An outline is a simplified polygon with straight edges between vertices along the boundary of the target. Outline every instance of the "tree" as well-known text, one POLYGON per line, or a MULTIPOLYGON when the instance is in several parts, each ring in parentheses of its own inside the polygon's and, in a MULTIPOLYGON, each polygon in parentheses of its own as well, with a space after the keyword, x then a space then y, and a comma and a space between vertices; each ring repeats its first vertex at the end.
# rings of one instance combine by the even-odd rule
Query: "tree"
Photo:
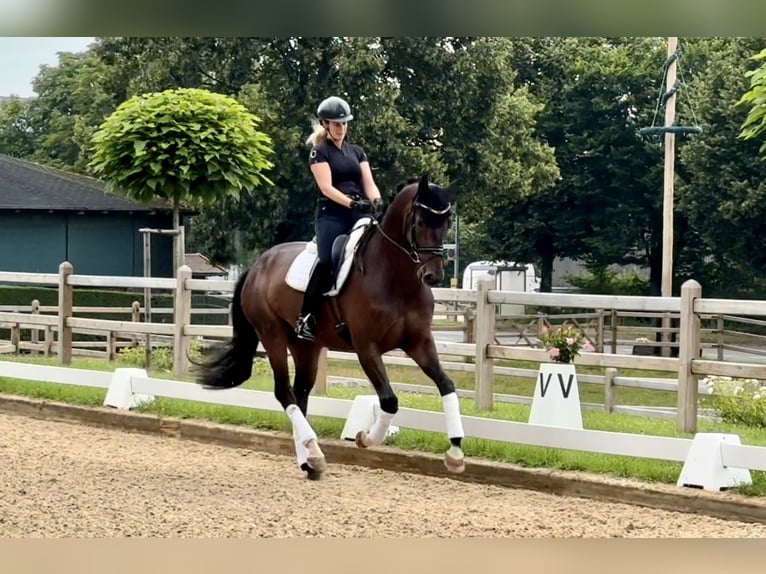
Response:
POLYGON ((763 297, 766 277, 766 257, 761 246, 766 218, 766 163, 759 159, 759 144, 756 138, 741 138, 740 134, 748 112, 746 106, 738 104, 748 87, 747 72, 754 66, 752 56, 765 48, 766 42, 763 38, 706 38, 686 42, 688 59, 694 74, 692 79, 699 123, 703 128, 703 133, 694 136, 679 152, 677 197, 679 209, 689 222, 691 238, 681 248, 678 259, 680 279, 691 278, 699 280, 708 295, 726 297, 739 296, 763 297))
POLYGON ((521 263, 540 262, 539 253, 533 248, 518 249, 510 229, 518 230, 518 221, 512 207, 542 193, 553 185, 558 175, 553 149, 540 138, 537 121, 542 108, 541 101, 531 95, 526 87, 517 85, 512 41, 504 38, 393 38, 382 41, 388 55, 387 76, 401 86, 401 96, 397 106, 401 114, 410 119, 414 129, 410 138, 416 146, 431 150, 439 157, 450 183, 457 192, 461 227, 460 250, 466 256, 460 258, 466 265, 471 258, 505 259, 512 258, 521 263))
POLYGON ((35 151, 32 159, 54 166, 81 173, 86 172, 89 159, 90 138, 106 116, 116 109, 117 100, 108 93, 106 87, 109 76, 106 66, 90 51, 76 54, 64 52, 58 54, 58 66, 43 66, 33 82, 33 87, 38 96, 31 100, 29 108, 30 121, 35 135, 35 151))
POLYGON ((31 156, 34 152, 34 132, 30 121, 29 102, 13 97, 8 100, 0 103, 0 153, 14 157, 25 159, 31 156))
POLYGON ((265 174, 273 165, 269 158, 272 152, 270 137, 257 129, 260 119, 231 97, 195 88, 182 88, 134 96, 122 104, 105 120, 93 137, 93 158, 89 165, 94 174, 107 182, 109 189, 123 189, 132 197, 142 202, 160 199, 171 203, 174 211, 174 230, 179 228, 179 211, 183 201, 197 206, 213 204, 225 196, 238 197, 271 182, 265 174))
POLYGON ((537 131, 554 150, 560 175, 555 184, 508 207, 503 230, 510 252, 517 258, 528 257, 532 249, 537 253, 543 291, 550 290, 553 262, 556 257, 583 259, 597 265, 638 263, 651 267, 652 281, 659 293, 661 274, 661 242, 662 232, 661 201, 661 147, 657 143, 641 140, 637 129, 649 124, 661 68, 657 64, 663 46, 654 39, 565 38, 523 38, 514 40, 514 68, 518 70, 517 85, 526 87, 545 106, 538 116, 537 131))
MULTIPOLYGON (((757 69, 746 71, 745 76, 750 78, 750 89, 738 100, 738 105, 746 104, 751 107, 741 128, 740 137, 746 140, 757 138, 766 132, 766 49, 764 49, 750 58, 756 61, 761 61, 761 65, 757 69)), ((761 154, 766 154, 766 142, 760 148, 761 154)))

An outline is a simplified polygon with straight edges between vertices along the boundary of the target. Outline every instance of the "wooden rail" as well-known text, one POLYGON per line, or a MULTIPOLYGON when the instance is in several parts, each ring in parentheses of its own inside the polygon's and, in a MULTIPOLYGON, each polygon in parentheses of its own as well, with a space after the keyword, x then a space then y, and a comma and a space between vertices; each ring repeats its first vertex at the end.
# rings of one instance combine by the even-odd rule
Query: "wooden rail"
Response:
MULTIPOLYGON (((437 302, 472 304, 473 308, 463 316, 471 317, 471 335, 462 342, 437 341, 437 348, 440 355, 461 358, 473 365, 477 407, 490 410, 494 400, 494 375, 506 367, 500 363, 506 361, 529 361, 540 364, 550 359, 542 348, 497 344, 498 305, 509 303, 585 310, 583 314, 571 314, 558 320, 573 320, 577 317, 593 321, 587 329, 594 329, 603 343, 605 328, 602 320, 625 314, 640 318, 675 318, 679 325, 662 331, 678 335, 678 357, 662 356, 642 356, 603 352, 583 353, 575 361, 576 365, 604 368, 605 386, 605 406, 609 411, 619 408, 614 399, 614 387, 633 384, 617 376, 617 369, 636 369, 673 373, 676 382, 654 381, 649 388, 678 391, 678 427, 685 432, 696 431, 699 378, 706 375, 721 375, 766 379, 766 364, 715 361, 701 358, 701 334, 713 332, 701 328, 701 321, 712 318, 720 323, 722 316, 731 321, 739 312, 749 318, 766 315, 766 301, 736 301, 702 298, 699 286, 693 280, 684 284, 680 297, 630 297, 563 293, 535 293, 495 291, 491 281, 485 281, 474 291, 451 289, 433 289, 437 302)), ((192 280, 188 267, 181 266, 176 279, 75 275, 70 263, 62 263, 58 274, 0 273, 0 280, 21 283, 48 284, 54 281, 58 288, 59 302, 54 315, 42 314, 38 304, 34 313, 0 311, 0 325, 11 325, 11 341, 0 343, 2 349, 25 349, 56 354, 62 364, 70 364, 73 353, 96 352, 73 340, 74 333, 102 333, 105 337, 105 354, 111 358, 118 345, 117 337, 163 337, 174 349, 174 374, 182 375, 188 367, 187 360, 192 340, 200 337, 220 339, 231 336, 230 325, 201 325, 192 322, 191 295, 194 290, 232 291, 234 281, 192 280), (73 289, 80 286, 159 288, 171 290, 174 298, 173 323, 161 323, 76 317, 74 312, 93 313, 93 308, 74 308, 73 289), (45 340, 22 341, 18 333, 22 327, 45 333, 45 340)), ((539 314, 535 319, 551 324, 555 317, 539 314)), ((130 313, 138 311, 135 303, 130 313)), ((317 388, 327 387, 318 381, 317 388)))

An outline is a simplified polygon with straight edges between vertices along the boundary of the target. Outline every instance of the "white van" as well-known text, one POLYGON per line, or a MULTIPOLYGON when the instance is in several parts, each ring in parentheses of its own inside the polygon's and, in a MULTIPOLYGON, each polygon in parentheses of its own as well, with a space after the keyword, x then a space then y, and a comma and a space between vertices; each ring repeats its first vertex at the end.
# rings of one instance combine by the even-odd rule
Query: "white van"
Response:
MULTIPOLYGON (((463 274, 462 289, 471 290, 477 289, 479 280, 486 278, 495 278, 495 289, 505 291, 540 292, 540 280, 532 264, 518 264, 506 261, 476 261, 469 264, 465 269, 463 274)), ((524 305, 503 304, 498 311, 503 315, 525 314, 525 309, 524 305)))

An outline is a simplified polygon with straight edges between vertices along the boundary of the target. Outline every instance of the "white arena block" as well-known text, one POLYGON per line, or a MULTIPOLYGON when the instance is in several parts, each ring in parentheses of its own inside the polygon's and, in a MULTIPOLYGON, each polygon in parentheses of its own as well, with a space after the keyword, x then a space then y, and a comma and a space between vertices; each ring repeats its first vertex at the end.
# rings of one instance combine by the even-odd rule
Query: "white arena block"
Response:
POLYGON ((148 378, 147 370, 139 368, 116 368, 113 374, 103 405, 125 410, 129 410, 150 402, 154 401, 154 395, 134 394, 132 390, 131 377, 135 377, 148 378))
MULTIPOLYGON (((379 398, 375 395, 357 395, 354 399, 341 434, 341 438, 347 440, 355 440, 357 433, 362 430, 367 431, 369 430, 377 418, 380 408, 379 398)), ((393 425, 388 428, 387 436, 391 436, 399 433, 399 428, 393 425)))
POLYGON ((529 420, 529 424, 577 429, 583 430, 581 406, 575 365, 570 363, 541 363, 539 369, 529 420))
POLYGON ((680 475, 677 481, 677 486, 700 488, 705 490, 717 492, 739 486, 753 484, 749 469, 725 467, 722 461, 722 446, 727 444, 740 445, 740 437, 735 434, 709 433, 697 433, 694 438, 690 447, 680 475))

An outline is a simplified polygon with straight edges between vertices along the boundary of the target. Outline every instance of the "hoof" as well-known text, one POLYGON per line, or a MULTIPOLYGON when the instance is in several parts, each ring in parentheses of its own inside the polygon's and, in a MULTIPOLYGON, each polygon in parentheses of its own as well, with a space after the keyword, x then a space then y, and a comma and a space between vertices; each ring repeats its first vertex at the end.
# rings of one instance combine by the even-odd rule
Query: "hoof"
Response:
POLYGON ((316 472, 321 473, 325 472, 327 468, 326 460, 324 456, 319 457, 309 457, 307 461, 307 465, 316 472))
POLYGON ((310 454, 307 458, 307 464, 314 471, 320 474, 327 470, 327 465, 325 457, 318 445, 316 440, 312 440, 306 445, 310 454))
POLYGON ((306 478, 313 481, 317 481, 321 479, 323 472, 317 470, 309 465, 309 463, 303 463, 300 468, 305 471, 307 474, 306 478))
POLYGON ((359 431, 356 435, 355 442, 358 447, 363 448, 367 448, 368 445, 366 444, 367 434, 365 431, 359 431))
POLYGON ((461 449, 452 446, 445 454, 444 462, 447 469, 450 472, 458 474, 464 472, 465 468, 465 462, 463 453, 461 449))

